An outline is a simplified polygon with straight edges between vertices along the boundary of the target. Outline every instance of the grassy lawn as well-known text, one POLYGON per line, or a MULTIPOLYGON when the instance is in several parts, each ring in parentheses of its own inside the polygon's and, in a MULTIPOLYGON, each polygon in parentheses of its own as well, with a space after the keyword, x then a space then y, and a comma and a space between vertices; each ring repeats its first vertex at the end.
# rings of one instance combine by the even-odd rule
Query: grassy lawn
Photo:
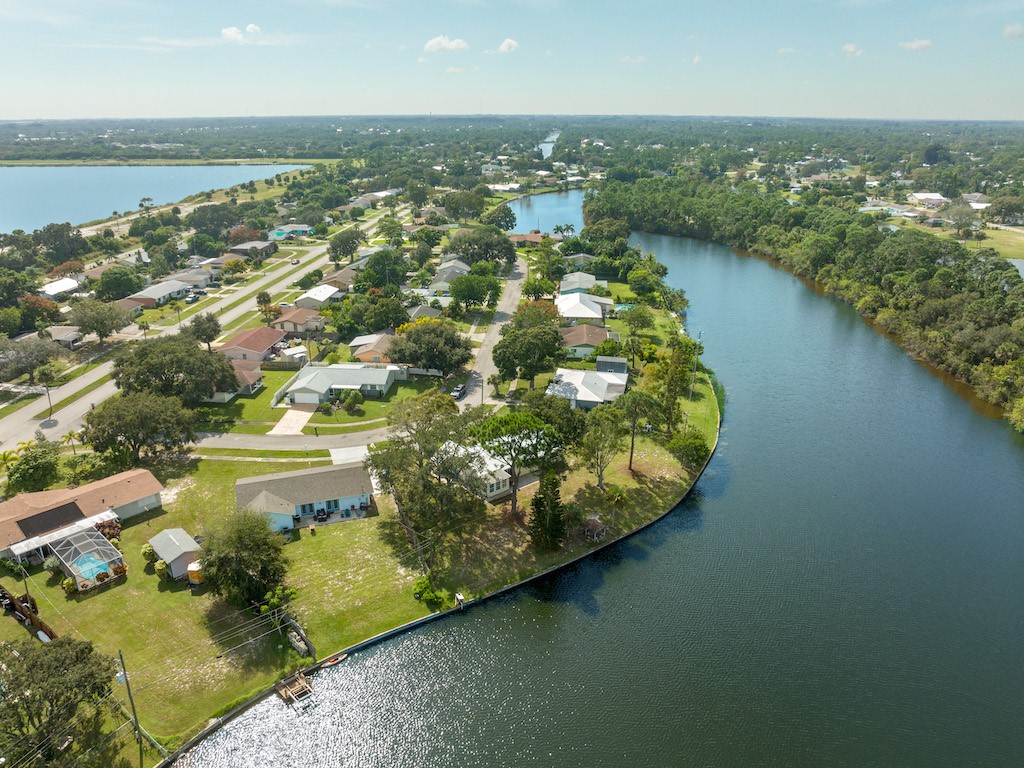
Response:
MULTIPOLYGON (((111 379, 111 375, 107 374, 58 402, 53 404, 53 412, 55 413, 61 409, 82 398, 107 383, 111 379)), ((32 417, 35 419, 45 419, 51 410, 48 407, 32 417)))
POLYGON ((373 420, 346 425, 332 425, 328 424, 308 425, 302 428, 302 434, 312 436, 319 436, 345 434, 354 433, 386 427, 388 422, 382 418, 373 420))
POLYGON ((412 585, 419 574, 401 563, 394 553, 393 543, 396 524, 393 502, 385 496, 379 503, 379 515, 327 526, 318 526, 314 536, 305 529, 285 550, 291 559, 289 582, 299 590, 297 608, 304 626, 322 656, 393 627, 428 614, 430 610, 412 597, 412 585))
POLYGON ((215 418, 220 419, 230 419, 236 422, 277 422, 287 410, 271 407, 271 398, 276 391, 295 375, 295 371, 266 371, 263 376, 264 386, 257 394, 237 396, 227 404, 207 404, 200 411, 200 420, 215 418))
POLYGON ((309 423, 317 425, 344 425, 387 417, 394 403, 422 393, 436 386, 440 380, 425 376, 411 379, 406 382, 398 382, 386 398, 380 400, 372 399, 367 399, 361 407, 360 411, 351 415, 340 409, 331 415, 324 414, 318 411, 312 415, 309 423))
POLYGON ((994 229, 984 229, 985 239, 980 241, 972 240, 965 242, 955 237, 955 232, 947 228, 936 228, 928 226, 899 217, 887 219, 886 223, 892 223, 902 227, 910 227, 922 230, 939 237, 945 237, 956 240, 970 249, 992 248, 1005 258, 1010 259, 1024 259, 1024 235, 1009 231, 994 229))
MULTIPOLYGON (((298 666, 298 656, 274 634, 221 658, 216 657, 263 632, 240 627, 251 615, 228 606, 201 588, 194 592, 187 585, 163 583, 146 570, 140 547, 160 530, 179 526, 196 535, 202 526, 234 510, 234 481, 241 477, 281 471, 282 464, 253 462, 194 460, 155 470, 168 487, 163 508, 127 521, 120 540, 129 569, 128 580, 81 596, 65 597, 56 579, 37 569, 30 578, 30 589, 39 602, 42 618, 61 634, 81 635, 93 641, 101 651, 113 654, 122 648, 134 682, 133 688, 143 725, 159 737, 178 744, 219 710, 260 690, 298 666)), ((9 589, 18 590, 17 582, 6 576, 0 580, 9 589)))
POLYGON ((226 448, 200 448, 194 452, 203 457, 214 457, 223 456, 249 458, 330 458, 330 451, 325 449, 305 450, 297 450, 291 451, 285 450, 240 449, 226 448))
MULTIPOLYGON (((44 395, 32 393, 25 396, 15 402, 8 402, 7 404, 0 408, 0 419, 10 414, 33 402, 44 395)), ((5 392, 4 394, 9 394, 5 392)))

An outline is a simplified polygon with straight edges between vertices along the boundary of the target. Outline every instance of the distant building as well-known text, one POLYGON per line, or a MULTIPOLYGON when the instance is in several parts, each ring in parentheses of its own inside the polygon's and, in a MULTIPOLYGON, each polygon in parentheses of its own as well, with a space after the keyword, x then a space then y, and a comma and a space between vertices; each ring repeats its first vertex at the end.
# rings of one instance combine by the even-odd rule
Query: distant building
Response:
POLYGON ((308 291, 300 296, 295 301, 295 306, 302 308, 319 310, 327 304, 334 303, 342 300, 344 296, 343 292, 331 285, 318 285, 308 291))
POLYGON ((275 253, 278 249, 277 243, 272 241, 248 241, 232 246, 228 249, 229 253, 233 254, 239 257, 248 258, 252 249, 255 249, 261 258, 266 258, 275 253))
POLYGON ((162 306, 171 301, 185 297, 189 291, 190 286, 178 280, 166 280, 146 287, 127 298, 138 300, 144 307, 153 308, 162 306))
POLYGON ((313 228, 307 225, 301 225, 290 224, 279 226, 270 232, 269 236, 272 241, 278 241, 290 239, 297 237, 305 237, 311 235, 313 228))
POLYGON ((284 312, 270 323, 270 327, 283 332, 290 337, 300 337, 304 338, 324 330, 326 323, 325 318, 313 309, 295 307, 284 312))
POLYGON ((607 288, 609 284, 604 280, 599 280, 591 274, 580 271, 567 274, 560 282, 559 287, 559 293, 562 295, 577 293, 587 293, 596 286, 607 288))

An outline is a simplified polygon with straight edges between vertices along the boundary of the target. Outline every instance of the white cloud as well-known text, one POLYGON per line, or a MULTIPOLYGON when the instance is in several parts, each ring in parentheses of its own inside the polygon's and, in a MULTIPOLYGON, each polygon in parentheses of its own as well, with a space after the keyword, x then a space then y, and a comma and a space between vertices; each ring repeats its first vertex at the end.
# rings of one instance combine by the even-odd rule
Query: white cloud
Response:
POLYGON ((428 62, 428 59, 422 56, 420 56, 417 61, 418 64, 424 64, 428 62))
POLYGON ((624 64, 629 65, 635 65, 644 63, 646 57, 637 55, 625 55, 620 57, 619 61, 624 64))
POLYGON ((1007 24, 1003 31, 1004 38, 1012 39, 1018 39, 1024 36, 1024 26, 1020 23, 1007 24))
POLYGON ((789 47, 778 48, 778 54, 783 55, 791 55, 796 53, 796 49, 789 47))
POLYGON ((465 71, 464 68, 452 66, 445 69, 446 74, 459 74, 465 71))
POLYGON ((841 49, 843 53, 852 58, 857 58, 863 55, 863 50, 853 43, 845 43, 841 49))
POLYGON ((232 25, 231 27, 223 28, 220 33, 223 39, 233 42, 242 43, 244 38, 242 30, 232 25))
POLYGON ((249 23, 245 28, 245 32, 251 34, 258 34, 261 32, 261 28, 257 25, 253 23, 249 23))
POLYGON ((931 48, 932 44, 931 40, 923 39, 919 39, 911 41, 899 43, 899 47, 911 52, 918 52, 925 51, 931 48))
POLYGON ((465 40, 459 38, 451 39, 444 35, 439 35, 427 41, 424 47, 424 51, 429 52, 454 51, 467 49, 469 47, 465 40))
POLYGON ((702 62, 702 57, 698 54, 693 57, 692 61, 693 65, 700 65, 702 62))
POLYGON ((518 49, 519 44, 515 39, 507 38, 498 46, 498 51, 503 54, 511 53, 518 49))

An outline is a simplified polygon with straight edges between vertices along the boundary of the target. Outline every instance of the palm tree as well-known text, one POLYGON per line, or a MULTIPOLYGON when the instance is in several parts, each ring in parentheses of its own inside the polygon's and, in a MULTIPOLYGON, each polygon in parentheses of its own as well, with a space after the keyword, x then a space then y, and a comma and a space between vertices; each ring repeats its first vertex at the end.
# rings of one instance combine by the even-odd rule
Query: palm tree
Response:
POLYGON ((551 233, 558 235, 564 235, 565 231, 565 225, 558 224, 554 226, 551 233))
POLYGON ((38 381, 45 387, 49 408, 47 419, 52 418, 53 406, 50 391, 58 376, 58 372, 52 363, 47 363, 36 370, 35 375, 38 381))
POLYGON ((493 374, 488 377, 487 382, 490 385, 494 388, 494 393, 495 397, 500 396, 500 386, 503 380, 500 374, 493 374))
POLYGON ((643 352, 643 342, 637 335, 629 335, 623 343, 623 352, 630 356, 630 367, 635 369, 635 357, 643 352))
POLYGON ((18 452, 14 450, 7 450, 0 453, 0 465, 3 469, 5 471, 18 461, 18 452))
POLYGON ((148 331, 150 330, 151 326, 149 322, 145 320, 141 320, 136 321, 136 326, 142 331, 144 335, 144 339, 146 339, 148 335, 148 331))
POLYGON ((606 500, 611 507, 612 513, 612 520, 611 522, 613 529, 616 524, 616 512, 618 507, 625 503, 627 497, 625 492, 619 485, 609 485, 605 490, 605 496, 606 500))
POLYGON ((76 441, 80 436, 78 431, 72 430, 61 436, 61 445, 69 445, 72 447, 73 455, 77 455, 75 444, 76 441))
POLYGON ((34 438, 30 438, 29 440, 25 441, 20 441, 16 450, 17 454, 22 454, 34 446, 36 442, 34 438))

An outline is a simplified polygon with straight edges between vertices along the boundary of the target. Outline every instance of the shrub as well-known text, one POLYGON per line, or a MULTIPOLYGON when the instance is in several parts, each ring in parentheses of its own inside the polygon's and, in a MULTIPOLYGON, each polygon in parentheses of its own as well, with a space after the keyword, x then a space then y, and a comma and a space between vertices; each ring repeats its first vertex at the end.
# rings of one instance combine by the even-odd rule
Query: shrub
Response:
POLYGON ((142 557, 149 563, 155 563, 158 559, 156 552, 152 545, 147 542, 141 549, 142 557))
POLYGON ((61 572, 61 564, 59 558, 55 555, 50 555, 43 561, 43 568, 53 575, 61 572))
POLYGON ((65 577, 60 583, 62 590, 67 594, 71 594, 77 591, 77 585, 75 579, 69 577, 65 577))
POLYGON ((20 579, 27 573, 26 569, 18 562, 12 559, 5 559, 1 561, 4 569, 13 576, 20 579))
POLYGON ((109 540, 119 539, 122 531, 121 521, 115 520, 100 522, 95 526, 97 531, 98 531, 109 540))
POLYGON ((669 451, 682 465, 692 469, 697 469, 707 460, 710 450, 703 436, 691 429, 686 434, 676 434, 668 443, 667 447, 669 451))
POLYGON ((429 576, 422 576, 414 583, 413 594, 416 599, 421 601, 434 611, 439 610, 445 603, 450 601, 450 596, 446 590, 434 589, 430 586, 430 580, 429 576))
POLYGON ((107 571, 102 571, 96 574, 96 580, 100 583, 104 582, 110 578, 110 573, 107 571))
POLYGON ((166 562, 162 560, 157 560, 154 565, 154 569, 158 577, 162 579, 166 578, 168 571, 168 566, 166 562))
POLYGON ((113 566, 112 570, 113 576, 122 576, 126 575, 127 571, 127 565, 123 564, 113 566))

